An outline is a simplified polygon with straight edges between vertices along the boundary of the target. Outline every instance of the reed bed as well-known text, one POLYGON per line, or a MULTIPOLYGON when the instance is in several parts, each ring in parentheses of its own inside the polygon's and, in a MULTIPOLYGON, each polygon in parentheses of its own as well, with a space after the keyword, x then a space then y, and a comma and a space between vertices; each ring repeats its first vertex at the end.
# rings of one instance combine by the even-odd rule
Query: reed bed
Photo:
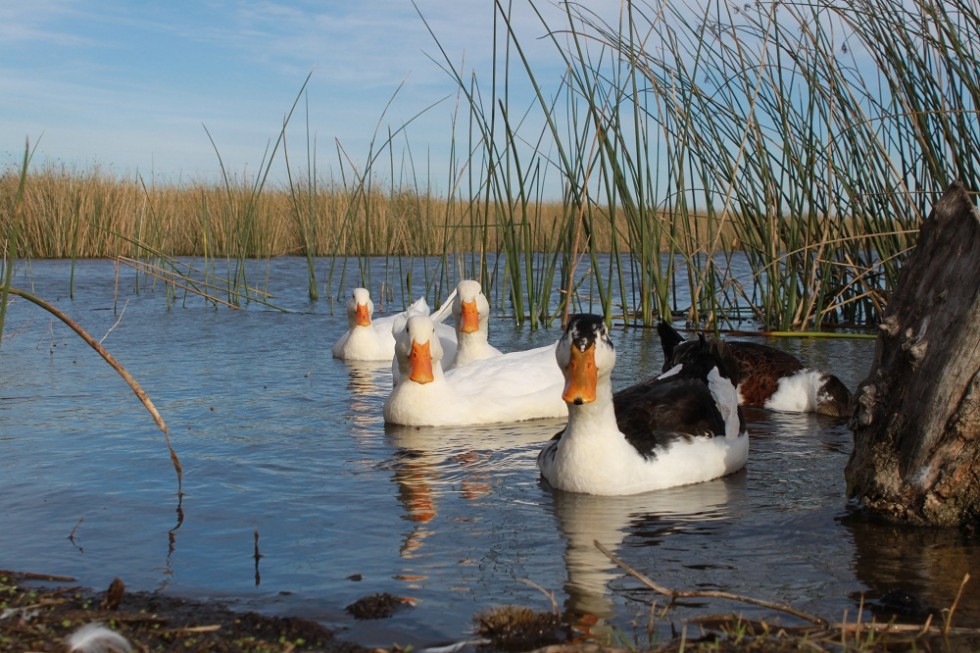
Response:
MULTIPOLYGON (((420 256, 436 260, 425 290, 444 297, 460 275, 478 279, 518 321, 537 327, 584 306, 643 325, 673 313, 706 327, 732 326, 747 318, 772 331, 873 325, 879 320, 919 226, 942 191, 957 178, 973 191, 980 189, 980 77, 980 21, 975 0, 731 4, 715 0, 686 5, 659 0, 625 2, 618 17, 599 16, 582 4, 567 2, 559 25, 530 0, 521 3, 541 20, 532 32, 513 18, 514 2, 495 1, 493 70, 472 72, 458 67, 432 31, 443 68, 459 89, 445 194, 436 196, 415 166, 406 126, 378 130, 362 163, 337 145, 337 178, 320 177, 317 147, 307 131, 304 158, 289 154, 286 119, 267 161, 283 155, 289 172, 287 183, 268 184, 268 166, 255 179, 238 178, 221 167, 223 183, 164 184, 150 179, 119 180, 101 171, 51 167, 32 172, 28 184, 17 169, 0 175, 0 195, 20 199, 0 206, 6 217, 18 206, 16 253, 29 257, 225 258, 231 260, 292 255, 308 258, 311 299, 318 296, 313 258, 335 257, 328 288, 371 284, 369 257, 386 257, 388 291, 407 301, 414 292, 405 262, 420 256), (522 46, 543 35, 565 67, 559 79, 542 79, 522 46), (751 283, 731 274, 735 255, 749 262, 751 283)), ((229 278, 229 286, 249 288, 246 279, 229 278)))
MULTIPOLYGON (((225 210, 226 205, 247 201, 248 187, 234 188, 231 200, 225 187, 202 182, 189 185, 156 184, 142 179, 124 180, 96 168, 83 171, 61 167, 48 167, 30 174, 24 189, 21 255, 30 258, 111 258, 119 256, 144 257, 149 247, 172 256, 238 256, 239 212, 225 210)), ((265 188, 259 197, 253 233, 243 253, 253 259, 311 253, 315 256, 439 256, 446 252, 476 252, 485 237, 488 251, 500 250, 513 224, 489 215, 494 211, 477 201, 452 200, 401 190, 358 198, 339 186, 320 181, 318 187, 265 188), (368 234, 360 225, 368 221, 372 227, 368 234), (303 223, 297 223, 296 211, 302 211, 303 223)), ((550 234, 566 224, 565 210, 560 201, 545 201, 533 206, 528 239, 529 251, 545 252, 552 241, 550 234)), ((20 180, 15 170, 0 175, 0 196, 14 197, 20 180)), ((613 251, 613 236, 607 224, 590 234, 600 251, 613 251)))
POLYGON ((515 3, 497 0, 497 67, 483 89, 443 51, 442 64, 465 94, 488 172, 487 193, 500 203, 540 193, 540 169, 557 170, 563 181, 569 218, 583 239, 566 237, 555 244, 569 262, 578 254, 588 256, 596 271, 601 246, 591 233, 607 223, 613 234, 612 251, 630 251, 628 259, 613 258, 595 281, 607 317, 615 309, 648 325, 655 316, 682 309, 691 323, 725 324, 750 311, 758 322, 773 330, 876 323, 904 258, 932 204, 954 178, 980 189, 977 121, 980 17, 972 0, 943 3, 875 0, 841 3, 628 2, 612 20, 579 3, 564 3, 565 23, 548 22, 534 1, 527 3, 540 19, 538 34, 520 34, 512 17, 515 3), (540 79, 521 44, 544 34, 567 69, 561 81, 540 79), (748 288, 730 274, 731 254, 737 248, 748 257, 755 281, 748 288), (675 284, 683 283, 692 302, 682 308, 671 301, 675 284), (531 106, 514 99, 523 85, 535 95, 531 106), (614 283, 631 305, 612 306, 614 283), (523 134, 515 133, 513 116, 522 116, 523 134))

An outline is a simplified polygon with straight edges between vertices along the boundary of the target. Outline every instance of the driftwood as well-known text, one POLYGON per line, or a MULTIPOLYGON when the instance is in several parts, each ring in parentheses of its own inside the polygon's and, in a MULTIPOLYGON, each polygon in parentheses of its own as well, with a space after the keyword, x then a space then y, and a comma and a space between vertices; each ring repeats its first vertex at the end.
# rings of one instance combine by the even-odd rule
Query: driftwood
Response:
POLYGON ((868 378, 860 385, 850 426, 854 434, 854 448, 845 472, 848 494, 874 512, 902 522, 924 525, 977 527, 980 523, 980 296, 980 215, 962 184, 954 183, 944 194, 920 229, 919 242, 906 261, 880 327, 873 364, 868 378))

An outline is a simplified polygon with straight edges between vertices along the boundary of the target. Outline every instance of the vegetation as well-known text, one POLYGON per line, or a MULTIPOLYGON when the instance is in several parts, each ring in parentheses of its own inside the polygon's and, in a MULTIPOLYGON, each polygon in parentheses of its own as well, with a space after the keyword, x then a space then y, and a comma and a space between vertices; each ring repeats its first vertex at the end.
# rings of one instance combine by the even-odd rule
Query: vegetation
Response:
MULTIPOLYGON (((223 210, 250 199, 251 182, 230 180, 224 187, 202 182, 182 185, 146 184, 144 180, 120 180, 98 169, 84 171, 50 167, 30 174, 24 193, 21 255, 27 258, 112 258, 120 256, 145 257, 149 249, 175 256, 259 258, 305 254, 347 257, 370 256, 439 256, 444 252, 471 251, 469 218, 479 202, 452 201, 407 190, 373 191, 370 197, 357 196, 334 184, 305 179, 286 189, 268 186, 256 195, 250 239, 241 243, 237 237, 245 217, 238 212, 223 210), (374 228, 365 233, 362 223, 369 221, 374 228), (296 216, 299 211, 304 215, 301 224, 296 216)), ((561 220, 562 207, 557 201, 537 207, 541 231, 554 230, 561 220)), ((0 197, 14 197, 20 181, 17 171, 9 171, 0 178, 0 197)), ((487 241, 496 244, 504 238, 501 224, 486 226, 487 241)), ((545 251, 550 243, 542 237, 531 240, 533 251, 545 251)), ((609 232, 595 234, 600 248, 610 248, 609 232)))
MULTIPOLYGON (((171 651, 284 653, 306 651, 328 653, 406 653, 413 649, 395 644, 388 648, 369 649, 343 638, 315 621, 232 610, 218 603, 187 600, 160 593, 129 592, 117 577, 105 592, 96 592, 73 585, 74 578, 0 570, 0 603, 4 616, 0 623, 0 650, 64 651, 72 635, 88 624, 101 624, 127 640, 135 651, 171 651)), ((518 606, 501 606, 474 615, 474 630, 483 643, 474 648, 483 651, 547 651, 551 653, 726 652, 834 651, 844 653, 872 653, 880 651, 932 651, 975 650, 980 638, 980 630, 952 626, 955 604, 947 611, 944 622, 930 618, 924 624, 904 624, 866 619, 859 614, 856 619, 833 624, 817 616, 803 615, 819 622, 798 626, 780 625, 779 621, 750 621, 733 614, 703 617, 694 623, 672 623, 670 606, 651 608, 648 640, 617 631, 601 637, 585 637, 558 612, 540 612, 518 606), (656 636, 655 626, 674 628, 670 638, 656 636)), ((104 643, 100 649, 94 644, 85 650, 118 650, 104 643)), ((363 618, 384 619, 390 613, 363 618)))
MULTIPOLYGON (((588 254, 607 317, 616 283, 633 302, 622 310, 645 323, 672 310, 672 285, 681 277, 693 300, 686 312, 690 321, 723 322, 747 307, 764 326, 783 329, 838 323, 875 323, 896 280, 902 254, 933 201, 957 177, 971 189, 980 188, 978 152, 980 83, 975 73, 980 53, 980 19, 974 1, 896 3, 888 0, 817 3, 705 3, 635 2, 624 4, 618 22, 610 24, 581 4, 567 3, 565 25, 541 25, 566 65, 566 75, 550 94, 536 76, 510 20, 512 4, 498 1, 498 62, 489 91, 480 88, 444 54, 444 65, 468 99, 487 174, 481 187, 502 213, 527 230, 532 223, 527 200, 541 197, 543 170, 557 170, 565 189, 566 229, 556 233, 553 251, 562 252, 562 265, 570 268, 580 250, 588 254), (733 249, 724 244, 728 228, 749 259, 755 283, 747 288, 730 273, 733 249), (611 253, 629 250, 628 258, 611 257, 600 273, 593 231, 602 224, 613 231, 611 253), (536 107, 512 106, 513 88, 527 81, 536 95, 536 107), (514 115, 530 126, 518 138, 514 115)), ((547 294, 524 269, 523 283, 511 293, 516 307, 525 293, 533 317, 536 297, 547 294)))
MULTIPOLYGON (((526 2, 542 19, 540 33, 528 38, 517 31, 510 2, 496 0, 495 66, 487 88, 445 52, 441 64, 458 86, 463 114, 456 118, 447 196, 436 196, 395 150, 401 129, 378 134, 362 166, 338 148, 339 180, 319 177, 316 147, 307 134, 305 162, 297 166, 286 145, 287 118, 256 179, 237 178, 218 160, 223 183, 165 184, 145 179, 121 180, 97 168, 83 171, 52 167, 28 173, 29 150, 22 165, 0 174, 0 335, 10 294, 26 296, 11 285, 13 264, 19 258, 115 257, 214 298, 219 287, 230 303, 265 300, 243 275, 245 259, 302 255, 309 262, 311 299, 324 282, 332 295, 347 295, 346 261, 356 261, 358 284, 370 282, 366 257, 385 256, 394 272, 413 258, 432 258, 443 284, 460 275, 475 278, 521 322, 546 326, 586 296, 597 296, 604 314, 647 325, 659 316, 680 312, 691 322, 719 327, 748 315, 767 328, 784 330, 876 324, 919 225, 943 190, 956 178, 972 190, 980 189, 980 16, 975 0, 870 0, 736 5, 706 0, 696 10, 663 0, 628 2, 615 23, 591 13, 587 5, 568 3, 562 25, 547 24, 533 0, 526 2), (561 80, 541 80, 523 46, 543 31, 566 67, 561 80), (268 183, 269 162, 284 156, 289 174, 284 186, 268 183), (328 255, 343 267, 318 281, 313 261, 328 255), (220 284, 207 275, 214 258, 226 259, 228 275, 220 284), (752 279, 747 284, 732 273, 734 258, 745 257, 752 279), (185 255, 204 259, 199 269, 177 261, 185 255)), ((953 608, 944 624, 891 632, 885 628, 819 623, 819 629, 779 630, 735 618, 719 620, 703 640, 665 643, 661 650, 885 650, 895 645, 938 649, 951 634, 976 639, 976 633, 951 629, 953 608)), ((4 610, 43 612, 25 622, 8 615, 0 641, 43 650, 98 612, 81 592, 56 592, 48 601, 4 576, 4 610)), ((130 635, 144 626, 159 647, 208 637, 213 650, 242 649, 259 639, 253 631, 235 631, 235 639, 210 638, 210 623, 142 616, 156 598, 123 624, 130 635)), ((299 640, 329 634, 283 629, 253 650, 302 650, 299 640)), ((239 616, 220 614, 224 628, 240 627, 239 616)), ((289 115, 300 106, 305 82, 289 115)))
POLYGON ((627 3, 614 24, 594 14, 584 5, 568 3, 563 25, 548 25, 533 0, 527 2, 566 69, 561 80, 539 79, 522 46, 530 37, 518 34, 509 3, 496 0, 495 66, 487 89, 445 52, 441 63, 460 88, 447 195, 435 196, 406 157, 394 153, 405 126, 376 134, 362 165, 338 147, 339 179, 319 178, 316 145, 306 134, 306 159, 298 166, 287 148, 287 119, 256 180, 235 178, 221 163, 222 184, 160 184, 153 180, 117 180, 101 171, 48 168, 32 173, 26 184, 21 170, 10 170, 0 178, 6 263, 17 257, 128 257, 185 274, 172 259, 179 256, 227 259, 229 303, 256 297, 241 272, 248 257, 307 256, 312 299, 324 284, 331 296, 345 296, 350 285, 371 282, 367 256, 385 256, 397 282, 412 285, 402 272, 406 260, 432 256, 436 270, 425 287, 444 290, 461 276, 476 278, 520 322, 546 326, 586 297, 597 297, 604 314, 643 324, 677 311, 691 322, 720 327, 747 317, 774 331, 876 324, 906 252, 935 199, 956 178, 972 190, 980 188, 980 78, 980 16, 973 0, 730 4, 709 0, 696 9, 654 0, 627 3), (268 162, 283 155, 290 173, 284 185, 268 183, 268 162), (327 279, 317 279, 313 261, 334 256, 327 279), (748 262, 750 280, 732 273, 735 256, 748 262), (347 274, 347 260, 357 261, 356 280, 347 274))

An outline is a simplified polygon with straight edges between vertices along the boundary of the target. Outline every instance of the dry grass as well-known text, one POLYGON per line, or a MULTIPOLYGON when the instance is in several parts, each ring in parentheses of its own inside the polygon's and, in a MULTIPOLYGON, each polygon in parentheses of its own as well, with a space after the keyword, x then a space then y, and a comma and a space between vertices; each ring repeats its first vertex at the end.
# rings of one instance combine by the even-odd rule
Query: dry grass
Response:
MULTIPOLYGON (((245 205, 251 190, 245 183, 227 188, 199 183, 176 185, 147 183, 140 179, 121 180, 97 168, 83 171, 49 167, 28 176, 24 200, 20 255, 26 258, 99 258, 146 255, 146 248, 168 256, 239 256, 248 215, 245 205)), ((250 224, 244 252, 249 258, 305 254, 308 248, 319 256, 438 256, 448 252, 477 251, 484 241, 495 251, 503 250, 504 223, 479 201, 453 200, 404 192, 364 194, 348 192, 334 185, 322 184, 312 195, 300 190, 299 202, 304 208, 304 220, 312 221, 305 237, 300 233, 296 211, 297 199, 288 189, 266 188, 259 195, 254 224, 250 224)), ((535 251, 552 251, 555 243, 548 237, 564 225, 568 214, 559 202, 540 204, 527 211, 535 251)), ((593 221, 591 235, 597 251, 612 251, 613 230, 608 219, 593 221)), ((0 195, 12 196, 19 182, 16 169, 0 175, 0 195)), ((620 252, 628 241, 618 234, 620 252)), ((685 240, 695 239, 694 232, 684 231, 685 240)), ((729 245, 734 240, 729 232, 722 237, 729 245)), ((657 217, 667 221, 666 213, 657 217)), ((695 233, 707 233, 703 227, 695 233)))

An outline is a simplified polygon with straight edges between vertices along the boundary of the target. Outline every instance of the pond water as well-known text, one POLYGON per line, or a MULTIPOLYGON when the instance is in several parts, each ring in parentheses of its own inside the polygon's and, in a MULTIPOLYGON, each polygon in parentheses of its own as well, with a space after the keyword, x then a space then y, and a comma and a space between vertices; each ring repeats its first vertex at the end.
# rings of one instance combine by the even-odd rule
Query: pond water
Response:
MULTIPOLYGON (((887 592, 902 590, 939 609, 950 606, 965 572, 979 568, 980 548, 955 533, 870 523, 849 513, 842 474, 852 445, 845 422, 808 415, 749 412, 750 458, 745 471, 718 481, 631 497, 588 497, 552 491, 539 482, 534 456, 562 424, 554 420, 478 427, 425 429, 385 428, 380 411, 391 384, 388 365, 349 365, 331 358, 330 347, 347 327, 340 303, 307 300, 305 261, 287 258, 262 264, 281 312, 254 303, 239 311, 213 307, 195 296, 168 305, 161 287, 134 289, 134 273, 109 261, 80 261, 75 272, 74 299, 69 298, 70 263, 38 260, 18 267, 15 284, 53 302, 96 337, 144 387, 166 422, 184 470, 182 500, 162 434, 119 376, 63 324, 23 299, 11 302, 0 351, 0 568, 74 576, 82 585, 102 590, 117 576, 131 589, 224 601, 234 607, 313 618, 366 645, 438 645, 471 637, 476 612, 506 603, 549 609, 550 601, 535 585, 553 593, 561 608, 588 615, 593 632, 611 631, 642 645, 689 618, 738 610, 749 616, 792 620, 752 606, 708 600, 685 601, 647 627, 665 600, 622 571, 591 544, 598 539, 638 572, 669 588, 724 590, 784 603, 834 619, 853 618, 887 592), (376 591, 411 597, 417 603, 384 621, 356 621, 343 608, 376 591)), ((769 340, 819 367, 829 367, 853 389, 871 366, 872 339, 769 340)), ((618 329, 611 334, 619 352, 613 383, 619 388, 661 369, 660 345, 653 329, 618 329)), ((491 341, 505 352, 547 344, 559 337, 557 330, 516 329, 506 319, 492 323, 491 341)), ((973 582, 958 609, 956 624, 980 626, 980 598, 973 582)))

